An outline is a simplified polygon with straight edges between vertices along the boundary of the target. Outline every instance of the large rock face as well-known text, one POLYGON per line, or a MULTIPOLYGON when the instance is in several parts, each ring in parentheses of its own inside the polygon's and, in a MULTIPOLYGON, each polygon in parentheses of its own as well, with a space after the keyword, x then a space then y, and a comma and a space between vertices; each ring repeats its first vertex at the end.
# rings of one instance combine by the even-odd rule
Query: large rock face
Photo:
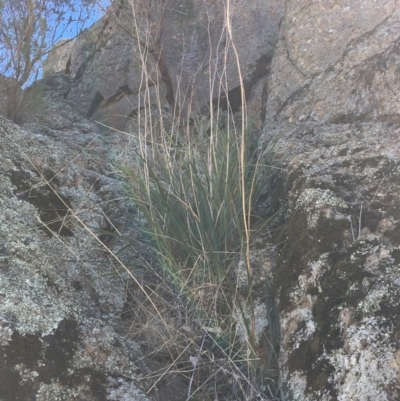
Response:
POLYGON ((286 400, 347 400, 395 400, 400 398, 400 327, 399 312, 400 294, 399 225, 400 199, 398 190, 400 153, 399 50, 400 7, 397 1, 369 1, 287 1, 285 17, 281 27, 279 43, 273 60, 269 77, 264 139, 275 142, 276 161, 288 172, 278 177, 275 202, 279 200, 285 220, 279 240, 276 271, 276 282, 281 320, 281 349, 280 360, 283 394, 286 400))
MULTIPOLYGON (((400 71, 400 6, 396 0, 316 1, 306 0, 232 1, 232 33, 240 63, 251 114, 263 117, 263 141, 272 144, 277 169, 271 203, 279 213, 275 221, 279 234, 274 238, 277 248, 274 280, 281 323, 280 368, 283 401, 390 401, 400 399, 400 230, 400 163, 400 71)), ((61 360, 50 358, 47 349, 67 347, 57 340, 70 331, 74 337, 65 366, 89 373, 88 382, 73 382, 93 399, 94 378, 115 377, 122 369, 127 380, 118 392, 135 382, 133 366, 115 362, 120 352, 130 356, 128 344, 122 342, 124 351, 117 351, 109 337, 98 340, 111 361, 100 368, 90 343, 104 322, 102 314, 119 315, 122 301, 106 286, 92 289, 100 303, 70 287, 76 280, 85 286, 93 271, 103 272, 103 264, 77 269, 63 258, 58 240, 37 229, 37 221, 61 220, 55 228, 62 240, 79 256, 95 246, 77 227, 70 227, 68 212, 43 184, 43 177, 51 177, 64 201, 82 211, 92 226, 105 226, 101 211, 82 207, 90 197, 98 205, 116 182, 106 176, 109 144, 101 148, 100 134, 94 126, 63 109, 43 115, 41 122, 51 128, 21 131, 2 121, 2 209, 10 222, 1 226, 5 245, 0 248, 4 294, 0 314, 4 314, 2 354, 9 355, 0 374, 3 384, 25 378, 25 393, 54 391, 53 382, 66 392, 71 375, 68 370, 52 377, 45 366, 61 366, 61 360), (40 351, 25 358, 14 353, 17 342, 37 344, 40 351), (36 202, 38 196, 60 213, 46 217, 36 202), (29 168, 29 160, 39 161, 39 170, 29 168), (47 302, 54 290, 58 295, 54 305, 47 302), (42 187, 44 194, 28 195, 42 187), (15 282, 19 291, 7 291, 15 282), (81 150, 95 148, 88 156, 81 150), (40 355, 46 364, 36 363, 40 355)), ((180 111, 189 107, 185 99, 193 99, 192 107, 201 109, 208 104, 213 71, 228 76, 222 92, 236 111, 235 101, 241 96, 235 51, 224 52, 229 41, 223 21, 225 2, 166 1, 164 9, 138 9, 138 33, 126 29, 125 13, 118 8, 79 38, 74 45, 65 68, 73 81, 61 97, 71 99, 85 115, 120 129, 142 106, 145 98, 155 105, 161 92, 160 105, 180 111), (135 36, 143 43, 146 28, 146 53, 141 53, 135 36), (123 30, 114 17, 119 15, 123 30), (147 68, 143 76, 142 60, 147 68)), ((212 98, 226 101, 212 85, 212 98)), ((115 135, 113 147, 124 142, 115 135)))
POLYGON ((398 190, 400 150, 397 143, 400 128, 383 123, 363 123, 324 126, 308 124, 294 129, 286 128, 287 135, 272 131, 272 135, 277 135, 276 156, 281 158, 283 168, 287 169, 289 175, 281 184, 281 205, 288 217, 278 241, 281 242, 277 257, 276 285, 278 289, 282 336, 280 360, 281 364, 281 377, 288 400, 359 400, 364 399, 389 400, 398 398, 399 350, 399 262, 398 229, 399 203, 398 190))
POLYGON ((51 53, 45 65, 45 71, 67 71, 76 82, 68 97, 79 105, 83 113, 95 120, 119 129, 124 129, 127 118, 133 115, 147 103, 168 107, 178 114, 187 115, 188 109, 198 111, 209 107, 211 86, 214 100, 220 99, 225 105, 228 97, 234 111, 238 109, 241 100, 240 89, 240 80, 242 76, 252 118, 260 126, 260 120, 263 88, 278 35, 279 24, 283 15, 284 7, 283 0, 251 1, 239 0, 232 2, 230 14, 232 31, 230 35, 224 20, 228 11, 225 2, 209 0, 202 2, 188 0, 176 1, 165 0, 144 5, 140 2, 134 3, 134 9, 137 26, 133 23, 132 7, 124 2, 115 2, 108 15, 78 37, 63 64, 55 50, 51 53), (240 59, 240 76, 235 50, 240 59), (235 49, 231 46, 233 38, 235 49))
MULTIPOLYGON (((152 373, 136 342, 132 340, 121 318, 125 307, 127 291, 124 281, 113 273, 115 266, 107 249, 116 251, 119 246, 109 235, 113 228, 132 236, 133 227, 125 224, 130 220, 123 217, 129 205, 123 204, 120 182, 116 178, 110 163, 117 162, 115 154, 123 154, 124 138, 117 135, 109 136, 99 132, 99 128, 80 114, 74 105, 64 100, 71 87, 71 78, 58 73, 34 85, 41 88, 44 98, 41 112, 31 116, 31 122, 22 129, 0 117, 0 387, 0 400, 5 401, 27 400, 48 401, 62 400, 113 401, 143 401, 152 399, 143 392, 152 386, 142 375, 152 373)), ((120 254, 121 262, 133 261, 134 255, 120 254)), ((168 378, 168 391, 175 387, 168 378)))
POLYGON ((287 15, 282 26, 280 42, 275 56, 269 83, 269 92, 267 108, 268 120, 281 122, 289 120, 293 123, 299 121, 310 120, 316 122, 342 123, 364 118, 368 120, 397 113, 398 95, 396 89, 397 81, 396 61, 397 55, 396 44, 399 8, 396 1, 375 2, 371 1, 344 2, 340 5, 330 6, 325 2, 313 2, 303 11, 298 11, 299 3, 288 2, 287 15), (391 89, 383 91, 383 86, 391 89))

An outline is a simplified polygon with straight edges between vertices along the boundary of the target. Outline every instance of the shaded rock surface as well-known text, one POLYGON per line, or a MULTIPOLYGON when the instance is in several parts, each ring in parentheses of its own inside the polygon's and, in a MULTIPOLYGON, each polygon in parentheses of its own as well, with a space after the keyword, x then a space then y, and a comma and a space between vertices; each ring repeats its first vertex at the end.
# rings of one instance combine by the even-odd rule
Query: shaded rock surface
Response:
POLYGON ((250 2, 242 0, 232 2, 230 14, 232 29, 232 39, 224 22, 227 11, 224 1, 206 1, 198 2, 189 0, 175 1, 165 0, 161 2, 135 2, 135 18, 132 14, 132 7, 124 2, 115 2, 106 16, 78 37, 72 46, 68 59, 63 55, 61 61, 56 48, 50 55, 45 65, 45 71, 67 71, 76 82, 68 98, 76 102, 86 116, 118 129, 123 129, 128 117, 134 115, 146 103, 163 106, 185 115, 191 110, 198 111, 209 108, 211 86, 214 100, 220 99, 226 109, 228 98, 233 109, 237 111, 241 101, 240 77, 235 51, 241 60, 240 67, 250 111, 256 125, 260 126, 260 119, 265 80, 278 35, 279 24, 284 12, 282 0, 264 1, 259 0, 250 2), (218 84, 221 80, 225 81, 223 85, 218 84), (137 27, 132 23, 136 19, 137 27))
POLYGON ((274 144, 276 163, 287 171, 276 180, 275 202, 280 205, 283 225, 279 240, 275 282, 278 293, 281 322, 281 342, 280 365, 284 400, 311 400, 395 400, 400 398, 400 381, 399 346, 400 324, 398 307, 400 299, 399 236, 399 172, 400 168, 399 125, 399 46, 400 8, 396 1, 329 2, 319 1, 287 1, 278 44, 269 75, 264 139, 274 144))
MULTIPOLYGON (((127 225, 124 216, 129 207, 123 199, 120 182, 116 179, 111 163, 117 160, 125 142, 123 137, 101 133, 97 126, 85 119, 70 102, 63 100, 71 85, 71 78, 59 73, 35 84, 41 86, 44 96, 44 110, 32 116, 23 129, 2 118, 0 120, 0 371, 0 401, 105 400, 145 401, 150 399, 144 393, 153 383, 144 378, 151 370, 129 332, 122 330, 121 315, 124 309, 126 290, 124 280, 114 274, 116 267, 102 243, 115 250, 122 246, 117 241, 113 244, 103 230, 109 233, 115 228, 129 235, 134 231, 134 227, 127 225)), ((119 255, 125 261, 133 261, 134 255, 119 255)), ((179 386, 179 380, 171 381, 179 386)))
POLYGON ((399 150, 397 144, 399 127, 389 127, 384 123, 364 123, 328 126, 307 125, 290 131, 291 135, 279 138, 276 155, 291 156, 292 160, 283 164, 288 171, 287 179, 281 185, 285 197, 281 201, 287 217, 279 239, 281 243, 277 258, 276 284, 278 288, 282 339, 280 356, 282 381, 288 387, 285 391, 288 400, 358 400, 362 399, 387 400, 398 398, 398 349, 399 323, 397 306, 399 302, 398 228, 397 223, 399 210, 398 187, 399 150))

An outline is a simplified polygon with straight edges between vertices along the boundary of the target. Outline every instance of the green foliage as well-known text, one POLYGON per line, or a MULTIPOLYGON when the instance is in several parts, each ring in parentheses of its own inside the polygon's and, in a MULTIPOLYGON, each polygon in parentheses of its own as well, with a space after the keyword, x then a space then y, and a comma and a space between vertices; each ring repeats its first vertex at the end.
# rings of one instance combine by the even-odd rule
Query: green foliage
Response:
POLYGON ((244 221, 249 217, 243 211, 251 213, 266 180, 265 169, 261 167, 260 160, 251 154, 246 140, 245 159, 241 163, 240 156, 240 143, 235 132, 221 130, 212 137, 178 145, 173 137, 164 138, 164 144, 145 149, 150 153, 138 152, 138 168, 125 168, 126 176, 132 189, 131 195, 139 209, 147 219, 160 256, 162 264, 169 274, 180 282, 189 277, 192 285, 201 285, 206 279, 219 286, 227 280, 232 264, 238 260, 243 250, 245 235, 244 221), (245 186, 240 185, 243 174, 245 186))
POLYGON ((202 327, 216 334, 213 347, 230 360, 255 360, 257 343, 255 336, 254 307, 252 299, 252 275, 247 253, 249 249, 248 244, 256 230, 254 226, 250 229, 250 222, 255 220, 254 209, 267 181, 269 172, 261 154, 256 152, 257 146, 250 147, 247 133, 241 134, 228 123, 223 128, 215 127, 208 136, 203 129, 197 129, 197 135, 190 133, 186 135, 168 134, 162 130, 145 134, 138 140, 135 156, 123 169, 130 197, 146 220, 148 228, 146 234, 151 236, 160 266, 173 282, 179 297, 184 300, 192 315, 196 316, 202 327), (240 289, 236 281, 239 261, 243 261, 247 272, 247 284, 240 289), (245 325, 247 344, 242 343, 237 333, 237 318, 238 314, 245 325))

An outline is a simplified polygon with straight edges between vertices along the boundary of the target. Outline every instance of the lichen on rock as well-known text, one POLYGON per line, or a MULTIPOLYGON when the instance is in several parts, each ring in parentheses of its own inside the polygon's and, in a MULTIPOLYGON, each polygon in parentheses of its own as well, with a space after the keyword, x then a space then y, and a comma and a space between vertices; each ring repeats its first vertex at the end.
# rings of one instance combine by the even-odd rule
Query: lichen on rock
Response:
POLYGON ((127 397, 131 400, 146 400, 144 393, 137 387, 140 374, 134 362, 141 350, 128 351, 116 330, 115 325, 124 306, 123 284, 117 276, 102 280, 102 275, 113 269, 101 249, 100 230, 107 229, 107 220, 100 203, 107 200, 111 217, 119 209, 111 207, 113 199, 119 197, 120 184, 114 178, 110 178, 111 166, 104 156, 108 151, 96 125, 86 121, 69 103, 53 103, 55 88, 49 88, 60 80, 49 77, 43 83, 48 107, 45 122, 40 114, 22 129, 0 118, 1 183, 0 198, 1 213, 0 230, 0 329, 2 362, 0 368, 0 400, 33 399, 44 401, 85 399, 92 400, 123 399, 127 397), (122 377, 117 387, 107 388, 111 385, 105 378, 111 375, 122 377), (64 125, 55 124, 59 110, 63 110, 64 125), (118 398, 106 398, 118 388, 118 398), (97 173, 91 170, 97 165, 97 173), (80 216, 79 224, 74 216, 80 216))

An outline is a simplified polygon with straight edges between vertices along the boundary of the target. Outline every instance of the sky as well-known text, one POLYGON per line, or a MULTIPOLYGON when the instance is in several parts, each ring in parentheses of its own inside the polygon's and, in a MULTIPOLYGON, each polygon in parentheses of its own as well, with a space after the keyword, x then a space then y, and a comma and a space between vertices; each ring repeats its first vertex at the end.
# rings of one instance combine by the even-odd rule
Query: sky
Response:
MULTIPOLYGON (((91 6, 90 5, 90 10, 87 6, 89 13, 89 17, 84 25, 78 24, 72 24, 70 28, 63 36, 62 33, 64 27, 60 26, 57 32, 59 37, 61 34, 63 38, 70 38, 76 36, 79 32, 79 30, 86 29, 92 25, 104 14, 103 10, 105 10, 110 2, 107 0, 96 0, 96 4, 91 6)), ((78 13, 66 13, 65 16, 67 19, 70 15, 74 19, 78 18, 78 13)))
MULTIPOLYGON (((65 7, 61 15, 62 20, 56 21, 56 15, 42 13, 38 15, 45 19, 48 25, 48 33, 46 37, 46 42, 48 45, 56 43, 59 39, 66 38, 73 38, 82 30, 89 27, 99 19, 104 13, 104 11, 111 0, 94 0, 96 4, 81 6, 86 0, 65 0, 64 4, 69 2, 77 7, 75 12, 71 12, 69 8, 65 7), (85 19, 84 24, 81 20, 78 24, 77 20, 80 14, 84 15, 85 19), (73 22, 68 23, 69 20, 73 22)), ((0 0, 0 33, 2 28, 9 32, 13 32, 13 21, 20 21, 25 19, 21 18, 26 14, 28 0, 0 0)), ((16 60, 16 57, 11 57, 4 43, 8 43, 0 34, 0 72, 8 76, 13 76, 12 70, 5 70, 6 60, 16 60)), ((41 10, 40 5, 44 3, 48 8, 60 2, 53 0, 34 0, 37 9, 41 10)), ((39 64, 36 68, 35 75, 23 86, 25 87, 32 83, 36 77, 41 79, 42 73, 39 64)), ((18 46, 14 45, 14 49, 18 46)), ((39 21, 37 26, 39 28, 39 21)), ((93 0, 90 0, 93 4, 93 0)))

